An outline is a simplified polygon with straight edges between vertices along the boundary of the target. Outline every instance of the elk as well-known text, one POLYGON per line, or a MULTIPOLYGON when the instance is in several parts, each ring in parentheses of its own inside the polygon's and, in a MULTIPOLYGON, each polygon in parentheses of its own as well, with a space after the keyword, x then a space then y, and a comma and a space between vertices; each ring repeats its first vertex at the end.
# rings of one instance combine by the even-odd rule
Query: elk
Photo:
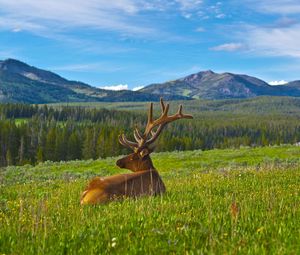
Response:
POLYGON ((165 104, 161 98, 160 103, 162 112, 160 117, 154 121, 153 116, 153 103, 151 103, 149 108, 147 125, 143 134, 136 127, 134 130, 134 137, 135 141, 129 141, 124 134, 119 136, 119 140, 120 144, 132 150, 132 153, 120 159, 116 163, 116 165, 121 168, 125 168, 130 170, 134 173, 122 174, 106 177, 97 177, 90 181, 90 182, 82 194, 80 203, 83 205, 86 204, 95 204, 104 203, 116 199, 127 197, 136 197, 148 195, 156 195, 164 193, 166 190, 165 186, 158 172, 153 165, 150 155, 153 150, 151 146, 157 139, 166 125, 169 123, 179 119, 193 119, 192 115, 182 113, 182 105, 180 105, 176 114, 168 116, 169 104, 165 104))

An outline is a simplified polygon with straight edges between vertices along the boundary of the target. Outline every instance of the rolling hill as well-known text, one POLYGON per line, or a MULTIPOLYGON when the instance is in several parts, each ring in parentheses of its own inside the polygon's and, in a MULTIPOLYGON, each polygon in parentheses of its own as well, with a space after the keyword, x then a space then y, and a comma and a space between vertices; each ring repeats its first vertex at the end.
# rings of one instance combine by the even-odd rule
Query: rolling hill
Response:
MULTIPOLYGON (((8 59, 4 61, 0 61, 0 102, 11 102, 34 103, 46 103, 69 102, 95 102, 100 101, 104 102, 141 101, 155 101, 159 100, 159 96, 155 94, 150 94, 142 92, 137 92, 128 90, 118 91, 113 91, 97 88, 81 82, 75 81, 70 81, 52 72, 39 69, 17 60, 12 59, 8 59)), ((168 99, 186 99, 185 97, 171 95, 168 99)))
POLYGON ((68 80, 52 72, 40 69, 14 59, 8 59, 0 62, 0 102, 44 103, 83 102, 129 102, 158 101, 161 96, 168 100, 209 99, 250 98, 260 96, 287 96, 300 97, 300 81, 294 81, 284 85, 276 86, 272 86, 260 79, 246 75, 227 73, 216 73, 210 70, 200 72, 175 80, 162 83, 151 84, 138 91, 125 90, 119 91, 106 90, 91 86, 82 82, 68 80))
POLYGON ((300 80, 295 80, 297 81, 292 81, 286 84, 285 86, 289 86, 288 87, 300 89, 300 80))
POLYGON ((152 84, 140 90, 142 92, 160 95, 177 95, 186 96, 195 99, 203 98, 208 99, 244 98, 249 98, 259 96, 300 96, 300 91, 297 86, 293 86, 289 84, 280 86, 272 86, 257 78, 245 75, 229 73, 223 73, 219 74, 209 70, 187 76, 183 78, 163 83, 152 84))

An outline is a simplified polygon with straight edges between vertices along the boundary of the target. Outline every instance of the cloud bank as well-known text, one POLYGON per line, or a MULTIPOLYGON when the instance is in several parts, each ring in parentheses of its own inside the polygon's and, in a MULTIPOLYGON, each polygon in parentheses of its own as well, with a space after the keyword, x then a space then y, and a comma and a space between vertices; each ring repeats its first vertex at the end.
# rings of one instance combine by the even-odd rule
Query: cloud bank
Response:
POLYGON ((145 87, 143 86, 139 86, 135 87, 131 90, 136 91, 137 91, 145 87))
POLYGON ((277 86, 275 85, 283 85, 288 83, 289 82, 284 80, 281 80, 277 81, 271 81, 270 80, 269 85, 277 86))
POLYGON ((120 84, 118 85, 107 86, 99 87, 99 88, 107 90, 112 90, 117 91, 124 90, 128 90, 128 85, 126 84, 120 84))
POLYGON ((210 48, 210 49, 214 51, 227 51, 231 52, 232 51, 236 51, 244 48, 245 46, 241 43, 225 43, 227 44, 223 44, 210 48))
POLYGON ((34 0, 22 0, 14 1, 0 0, 0 29, 7 29, 13 31, 29 31, 41 35, 45 35, 51 31, 62 32, 76 28, 85 28, 106 30, 112 32, 112 31, 124 33, 128 35, 139 35, 144 36, 157 34, 159 30, 149 22, 142 18, 143 12, 148 11, 165 12, 172 10, 183 15, 189 12, 196 12, 203 3, 199 0, 177 0, 167 1, 155 0, 150 2, 145 0, 116 0, 112 1, 102 0, 91 0, 87 1, 75 0, 43 0, 42 2, 34 0))

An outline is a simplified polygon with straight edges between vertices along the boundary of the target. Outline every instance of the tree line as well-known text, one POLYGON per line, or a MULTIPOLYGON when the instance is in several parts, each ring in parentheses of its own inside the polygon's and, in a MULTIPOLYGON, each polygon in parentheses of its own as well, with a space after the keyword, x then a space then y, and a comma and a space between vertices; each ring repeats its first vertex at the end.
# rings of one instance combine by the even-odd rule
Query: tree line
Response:
MULTIPOLYGON (((118 143, 118 137, 121 133, 125 133, 127 137, 133 140, 133 129, 136 125, 142 129, 146 124, 146 115, 131 112, 101 109, 93 109, 81 107, 72 107, 66 106, 58 108, 54 107, 17 104, 0 105, 0 166, 34 164, 48 160, 55 161, 62 161, 80 159, 95 159, 124 154, 128 154, 129 151, 118 143)), ((295 143, 300 141, 300 122, 298 117, 290 118, 283 116, 260 116, 256 115, 242 116, 226 114, 207 114, 199 115, 194 120, 182 120, 172 123, 162 133, 156 144, 156 151, 188 150, 199 149, 206 150, 216 148, 229 148, 242 146, 264 146, 278 144, 295 143)))

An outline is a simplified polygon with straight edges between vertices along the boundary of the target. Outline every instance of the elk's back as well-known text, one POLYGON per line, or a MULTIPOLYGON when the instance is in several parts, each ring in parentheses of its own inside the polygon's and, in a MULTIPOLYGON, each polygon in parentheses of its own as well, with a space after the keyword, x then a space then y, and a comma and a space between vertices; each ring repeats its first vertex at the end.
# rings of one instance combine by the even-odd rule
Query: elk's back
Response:
POLYGON ((86 189, 83 193, 81 197, 81 204, 94 204, 106 202, 109 200, 118 199, 124 197, 136 197, 146 195, 155 195, 159 194, 164 193, 166 189, 165 186, 156 170, 147 170, 128 174, 124 174, 103 178, 97 177, 92 180, 89 184, 86 189))

